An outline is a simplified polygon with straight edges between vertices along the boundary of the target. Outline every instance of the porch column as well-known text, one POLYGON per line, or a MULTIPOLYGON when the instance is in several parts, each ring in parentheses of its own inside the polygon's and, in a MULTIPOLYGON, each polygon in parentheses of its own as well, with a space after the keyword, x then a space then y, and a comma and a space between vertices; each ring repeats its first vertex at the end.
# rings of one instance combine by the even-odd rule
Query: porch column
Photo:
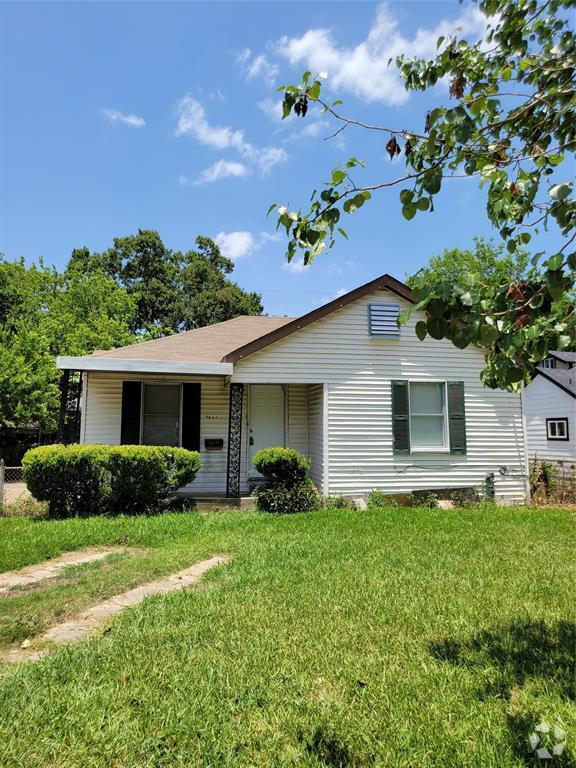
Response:
POLYGON ((229 425, 228 444, 226 497, 239 497, 240 493, 240 473, 241 459, 242 423, 243 384, 230 383, 229 406, 229 425))

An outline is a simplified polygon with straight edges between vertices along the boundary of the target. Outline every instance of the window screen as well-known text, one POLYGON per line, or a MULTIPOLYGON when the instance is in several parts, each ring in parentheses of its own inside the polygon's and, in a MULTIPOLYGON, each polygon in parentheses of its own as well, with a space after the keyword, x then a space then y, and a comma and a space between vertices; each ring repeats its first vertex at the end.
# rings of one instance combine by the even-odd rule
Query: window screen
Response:
POLYGON ((446 406, 445 383, 410 383, 410 416, 411 444, 414 449, 435 449, 447 447, 446 430, 446 406))
POLYGON ((144 384, 144 390, 142 424, 142 443, 149 445, 161 445, 178 446, 180 442, 180 411, 181 389, 180 385, 144 384))

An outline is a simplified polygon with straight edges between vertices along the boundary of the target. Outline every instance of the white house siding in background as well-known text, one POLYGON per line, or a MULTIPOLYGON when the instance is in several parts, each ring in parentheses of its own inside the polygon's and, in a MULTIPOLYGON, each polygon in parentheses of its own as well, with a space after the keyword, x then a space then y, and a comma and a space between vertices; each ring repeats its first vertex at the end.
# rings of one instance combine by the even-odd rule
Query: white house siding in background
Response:
MULTIPOLYGON (((121 374, 92 372, 84 375, 84 409, 81 433, 81 443, 96 443, 120 444, 122 385, 122 380, 134 380, 148 382, 169 382, 174 383, 201 382, 201 401, 200 448, 202 467, 194 481, 185 489, 198 494, 224 494, 226 486, 229 406, 229 385, 222 376, 179 377, 164 375, 121 374), (222 438, 224 442, 223 450, 206 451, 203 444, 206 438, 222 438)), ((307 386, 291 384, 286 389, 287 445, 308 456, 307 386)), ((249 406, 248 387, 244 391, 241 458, 241 493, 248 492, 248 477, 251 473, 248 464, 248 432, 249 406)))
POLYGON ((322 384, 310 384, 308 387, 308 432, 309 456, 311 463, 310 475, 317 489, 324 490, 324 449, 325 447, 323 425, 323 410, 324 388, 322 384))
POLYGON ((398 341, 371 337, 368 330, 368 304, 384 300, 407 308, 409 303, 387 291, 376 291, 315 322, 234 364, 232 381, 263 383, 296 382, 325 383, 327 389, 325 422, 328 426, 328 469, 325 490, 330 493, 364 494, 375 488, 390 492, 444 487, 483 486, 487 473, 495 472, 496 496, 503 500, 522 500, 525 494, 525 459, 520 396, 484 388, 478 378, 484 362, 480 351, 472 347, 459 351, 447 341, 418 340, 412 327, 420 317, 415 315, 409 325, 403 327, 398 341), (391 381, 397 379, 424 381, 464 381, 468 453, 460 456, 443 453, 395 455, 392 448, 391 381))
POLYGON ((529 460, 538 459, 570 461, 576 462, 576 400, 552 382, 537 374, 533 381, 528 385, 523 394, 524 409, 529 460), (568 427, 569 441, 547 440, 546 418, 568 418, 568 427))

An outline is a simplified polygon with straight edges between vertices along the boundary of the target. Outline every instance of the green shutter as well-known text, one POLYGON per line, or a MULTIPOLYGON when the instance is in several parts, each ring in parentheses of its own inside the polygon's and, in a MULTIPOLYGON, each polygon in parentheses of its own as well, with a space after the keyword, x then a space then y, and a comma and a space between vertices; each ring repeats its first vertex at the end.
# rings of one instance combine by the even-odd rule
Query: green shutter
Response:
POLYGON ((392 414, 393 436, 393 449, 395 454, 410 454, 410 430, 408 381, 397 380, 392 382, 392 414))
POLYGON ((464 382, 447 382, 448 400, 448 406, 450 449, 451 454, 466 454, 466 428, 464 394, 464 382))
POLYGON ((141 392, 142 386, 140 381, 123 381, 122 386, 121 429, 121 444, 140 444, 141 397, 141 392))

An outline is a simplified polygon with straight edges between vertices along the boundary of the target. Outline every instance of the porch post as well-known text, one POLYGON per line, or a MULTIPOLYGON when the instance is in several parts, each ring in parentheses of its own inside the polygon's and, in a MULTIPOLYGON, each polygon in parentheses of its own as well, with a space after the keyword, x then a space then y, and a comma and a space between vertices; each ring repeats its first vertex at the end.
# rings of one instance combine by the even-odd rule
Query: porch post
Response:
POLYGON ((239 497, 240 493, 240 472, 241 458, 242 422, 243 384, 230 383, 229 406, 229 423, 228 444, 226 497, 239 497))

